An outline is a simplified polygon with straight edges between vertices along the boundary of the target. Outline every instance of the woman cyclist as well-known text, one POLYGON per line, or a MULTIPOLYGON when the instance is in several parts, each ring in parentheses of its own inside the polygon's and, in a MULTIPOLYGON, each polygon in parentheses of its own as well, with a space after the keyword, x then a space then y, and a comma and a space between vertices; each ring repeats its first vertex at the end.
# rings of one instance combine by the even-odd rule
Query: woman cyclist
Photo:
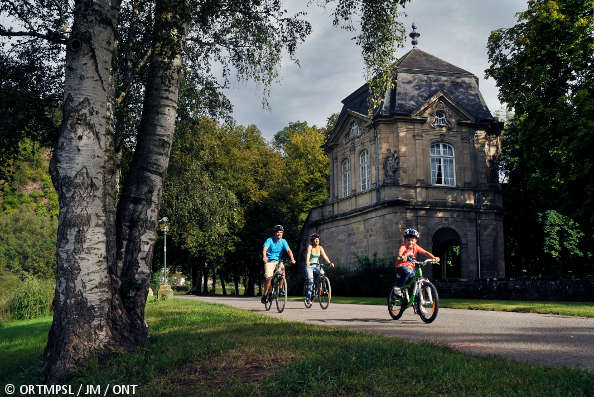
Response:
POLYGON ((402 287, 413 278, 415 265, 411 263, 410 259, 416 260, 417 253, 419 253, 433 259, 437 262, 439 262, 440 258, 427 251, 417 244, 419 233, 413 228, 408 228, 403 232, 404 243, 399 247, 396 264, 396 281, 395 285, 398 287, 402 287))
POLYGON ((335 265, 330 261, 325 252, 323 247, 320 244, 320 238, 319 234, 315 233, 311 235, 311 242, 308 246, 306 256, 306 274, 308 285, 306 296, 307 303, 310 304, 312 298, 313 288, 313 279, 314 271, 319 272, 320 267, 319 259, 321 255, 325 261, 330 264, 331 268, 335 265))

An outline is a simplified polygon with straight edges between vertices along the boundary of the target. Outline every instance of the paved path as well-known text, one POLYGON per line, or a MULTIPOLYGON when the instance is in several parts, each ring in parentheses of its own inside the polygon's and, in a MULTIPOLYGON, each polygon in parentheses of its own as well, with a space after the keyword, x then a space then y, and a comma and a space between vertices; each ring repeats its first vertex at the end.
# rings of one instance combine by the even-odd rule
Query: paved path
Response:
POLYGON ((310 309, 305 309, 302 301, 289 301, 284 313, 278 313, 274 304, 268 313, 257 298, 176 296, 180 298, 191 299, 224 304, 243 309, 284 319, 334 327, 343 327, 358 331, 375 333, 417 341, 428 341, 448 345, 464 352, 479 355, 500 355, 511 359, 536 365, 551 367, 563 366, 594 371, 594 318, 588 318, 522 313, 451 309, 440 309, 438 317, 432 324, 426 324, 409 308, 398 322, 390 319, 386 306, 370 305, 340 304, 331 303, 327 310, 322 310, 316 302, 310 309))

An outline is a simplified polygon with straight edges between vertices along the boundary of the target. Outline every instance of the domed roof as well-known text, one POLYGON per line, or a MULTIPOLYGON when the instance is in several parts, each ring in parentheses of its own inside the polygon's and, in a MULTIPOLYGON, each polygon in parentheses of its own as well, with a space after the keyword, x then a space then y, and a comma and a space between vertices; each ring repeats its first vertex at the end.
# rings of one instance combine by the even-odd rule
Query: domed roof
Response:
MULTIPOLYGON (((476 122, 490 121, 494 120, 479 90, 478 78, 471 73, 417 48, 413 48, 396 62, 395 86, 386 92, 382 104, 373 112, 376 118, 396 116, 410 116, 431 98, 441 91, 474 118, 476 122)), ((369 92, 368 85, 365 84, 341 101, 344 105, 336 125, 338 127, 343 118, 351 111, 368 116, 368 101, 369 92)))

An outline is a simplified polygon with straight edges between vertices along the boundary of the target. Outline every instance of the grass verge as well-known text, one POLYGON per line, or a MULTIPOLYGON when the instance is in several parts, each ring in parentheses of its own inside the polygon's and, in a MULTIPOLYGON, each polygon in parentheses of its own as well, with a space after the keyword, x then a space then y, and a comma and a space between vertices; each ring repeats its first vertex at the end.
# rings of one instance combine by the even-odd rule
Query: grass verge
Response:
MULTIPOLYGON (((485 396, 510 395, 591 396, 594 389, 594 378, 591 372, 562 368, 545 369, 501 359, 468 356, 445 347, 426 344, 415 344, 397 339, 305 324, 289 322, 221 305, 176 299, 147 304, 147 320, 151 328, 151 344, 131 354, 112 352, 97 356, 71 381, 76 392, 78 385, 138 384, 137 396, 236 396, 321 395, 344 396, 425 395, 481 395, 485 396)), ((0 329, 1 380, 6 384, 35 384, 41 382, 40 361, 51 318, 11 322, 0 329)))
MULTIPOLYGON (((517 301, 497 300, 475 299, 440 299, 440 308, 499 311, 519 312, 549 314, 572 316, 587 317, 594 318, 594 302, 561 302, 539 301, 517 301)), ((380 297, 350 297, 332 296, 332 303, 357 304, 382 305, 386 305, 386 298, 380 297)), ((289 297, 288 300, 298 301, 302 300, 302 297, 289 297)))

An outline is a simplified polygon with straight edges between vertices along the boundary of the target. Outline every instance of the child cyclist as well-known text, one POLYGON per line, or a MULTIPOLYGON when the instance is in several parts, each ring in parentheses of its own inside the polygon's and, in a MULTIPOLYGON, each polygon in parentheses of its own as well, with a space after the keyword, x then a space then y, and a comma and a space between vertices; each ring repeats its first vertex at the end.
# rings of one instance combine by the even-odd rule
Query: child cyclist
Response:
POLYGON ((419 232, 412 228, 408 228, 403 232, 404 242, 399 248, 396 263, 396 286, 401 287, 405 285, 414 277, 414 269, 415 265, 411 263, 411 259, 416 260, 417 254, 421 254, 433 259, 437 262, 439 262, 440 258, 427 251, 417 244, 419 232))

